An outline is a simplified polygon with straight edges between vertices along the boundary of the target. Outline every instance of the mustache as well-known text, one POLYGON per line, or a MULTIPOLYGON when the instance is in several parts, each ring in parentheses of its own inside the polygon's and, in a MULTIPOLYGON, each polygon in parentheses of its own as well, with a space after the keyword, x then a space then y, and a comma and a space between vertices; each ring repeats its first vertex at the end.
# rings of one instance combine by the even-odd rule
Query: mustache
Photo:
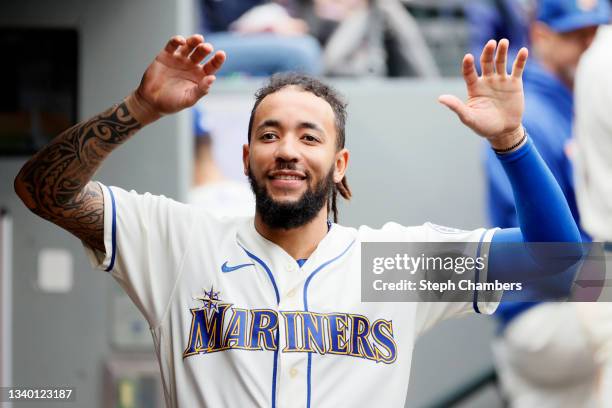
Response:
POLYGON ((304 168, 300 167, 297 166, 295 162, 282 160, 277 160, 273 169, 271 169, 268 173, 285 170, 296 171, 298 171, 302 173, 308 178, 310 177, 310 172, 304 168))

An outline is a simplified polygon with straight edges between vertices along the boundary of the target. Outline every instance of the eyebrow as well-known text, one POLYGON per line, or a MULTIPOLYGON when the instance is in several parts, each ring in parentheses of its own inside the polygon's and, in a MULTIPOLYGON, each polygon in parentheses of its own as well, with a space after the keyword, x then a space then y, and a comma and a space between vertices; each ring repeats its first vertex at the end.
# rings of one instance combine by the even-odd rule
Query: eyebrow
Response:
MULTIPOLYGON (((264 128, 269 127, 280 128, 282 127, 280 121, 273 119, 266 119, 262 124, 257 127, 256 132, 264 128)), ((302 122, 298 124, 298 128, 307 129, 311 129, 319 132, 325 134, 325 131, 321 127, 316 124, 312 122, 302 122)))

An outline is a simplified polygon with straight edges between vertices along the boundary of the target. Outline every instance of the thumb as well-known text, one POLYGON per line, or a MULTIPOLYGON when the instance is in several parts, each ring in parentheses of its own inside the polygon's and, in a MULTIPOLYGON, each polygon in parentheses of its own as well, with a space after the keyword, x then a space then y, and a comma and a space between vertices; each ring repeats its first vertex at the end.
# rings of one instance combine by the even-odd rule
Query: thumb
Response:
POLYGON ((190 106, 194 104, 201 98, 209 92, 210 88, 216 79, 215 75, 208 75, 201 79, 199 83, 197 83, 194 87, 189 90, 188 95, 190 106))
POLYGON ((463 123, 467 125, 469 121, 469 115, 467 106, 460 99, 453 95, 442 95, 438 98, 438 102, 444 105, 456 113, 459 118, 463 123))

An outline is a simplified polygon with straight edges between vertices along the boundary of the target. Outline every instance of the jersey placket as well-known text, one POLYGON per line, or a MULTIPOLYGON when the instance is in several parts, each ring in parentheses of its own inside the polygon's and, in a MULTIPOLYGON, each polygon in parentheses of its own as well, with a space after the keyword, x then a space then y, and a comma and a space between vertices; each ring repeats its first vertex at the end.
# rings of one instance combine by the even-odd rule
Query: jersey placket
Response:
MULTIPOLYGON (((307 390, 306 378, 307 370, 307 353, 301 352, 282 352, 287 346, 287 322, 283 316, 279 314, 279 332, 278 378, 277 407, 293 407, 306 406, 307 390)), ((286 259, 283 268, 282 288, 280 295, 279 311, 303 311, 303 301, 302 296, 304 283, 307 275, 294 259, 286 259)), ((296 342, 301 339, 300 333, 296 333, 296 342)), ((299 332, 300 324, 296 324, 297 331, 299 332)))

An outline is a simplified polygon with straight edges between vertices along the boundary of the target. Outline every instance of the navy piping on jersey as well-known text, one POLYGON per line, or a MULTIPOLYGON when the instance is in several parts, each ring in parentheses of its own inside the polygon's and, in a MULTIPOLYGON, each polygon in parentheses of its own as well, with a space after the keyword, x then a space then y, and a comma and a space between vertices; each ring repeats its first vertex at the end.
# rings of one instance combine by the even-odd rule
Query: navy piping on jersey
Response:
MULTIPOLYGON (((320 271, 327 266, 340 258, 352 247, 356 240, 353 240, 347 247, 344 251, 334 258, 322 264, 310 274, 305 283, 304 288, 303 298, 304 302, 304 310, 308 312, 308 305, 307 294, 308 286, 313 277, 320 271)), ((308 352, 307 369, 307 408, 310 408, 311 394, 311 374, 312 356, 312 352, 308 352)))
POLYGON ((116 254, 116 207, 114 195, 111 188, 107 187, 110 194, 111 199, 112 211, 112 217, 111 240, 111 258, 108 266, 105 270, 106 272, 110 272, 114 266, 116 254))
MULTIPOLYGON (((473 297, 473 308, 476 313, 481 314, 481 313, 478 306, 478 290, 474 290, 473 297)), ((485 235, 489 231, 485 230, 482 235, 477 248, 476 258, 478 259, 480 256, 481 251, 485 235)), ((475 283, 481 282, 480 281, 480 270, 477 268, 475 268, 475 283)))
POLYGON ((278 305, 280 301, 279 291, 272 273, 269 267, 259 258, 255 255, 250 252, 245 248, 242 245, 238 244, 245 252, 250 258, 257 262, 263 267, 267 274, 273 286, 277 303, 278 305))
MULTIPOLYGON (((273 368, 272 381, 272 408, 276 408, 276 383, 277 371, 278 351, 280 347, 279 338, 279 331, 277 326, 276 337, 275 335, 276 346, 277 346, 274 352, 273 368)), ((268 266, 259 258, 253 254, 249 252, 246 248, 239 244, 249 257, 258 263, 263 267, 267 274, 273 286, 275 293, 277 304, 278 305, 280 301, 279 292, 272 273, 268 266)))

